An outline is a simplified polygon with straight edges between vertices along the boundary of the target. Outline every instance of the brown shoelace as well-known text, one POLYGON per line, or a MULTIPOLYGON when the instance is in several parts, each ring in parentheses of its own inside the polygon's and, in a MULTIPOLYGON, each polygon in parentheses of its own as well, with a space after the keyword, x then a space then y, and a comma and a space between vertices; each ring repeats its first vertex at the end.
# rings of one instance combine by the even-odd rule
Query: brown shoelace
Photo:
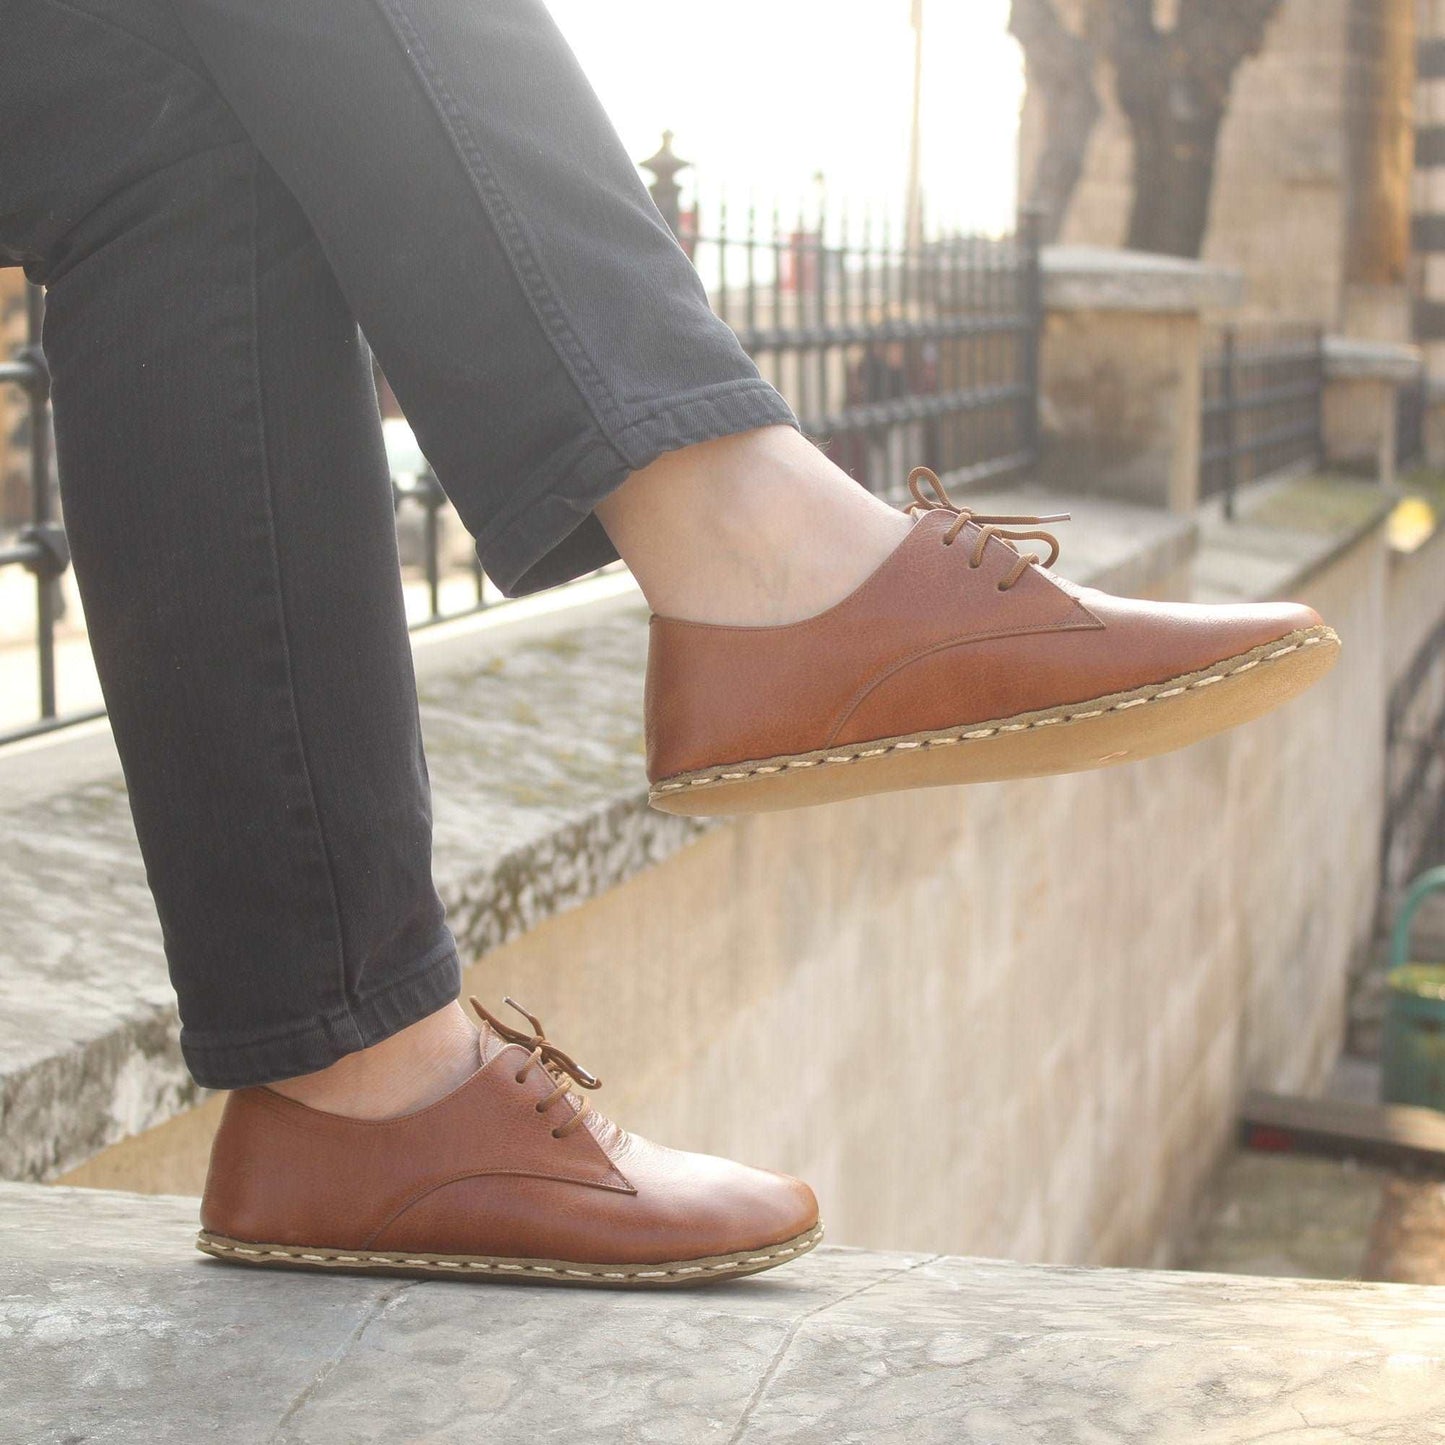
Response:
MULTIPOLYGON (((476 1012, 503 1040, 531 1049, 531 1055, 516 1074, 517 1083, 524 1082, 534 1067, 541 1067, 557 1085, 552 1093, 536 1105, 537 1113, 545 1113, 560 1099, 568 1095, 574 1085, 586 1090, 596 1090, 602 1082, 546 1038, 541 1021, 509 996, 503 1001, 525 1017, 533 1028, 530 1034, 510 1027, 487 1010, 474 996, 468 1001, 476 1012)), ((565 1123, 552 1129, 553 1138, 563 1138, 579 1127, 591 1106, 579 1097, 577 1109, 565 1123)))
POLYGON ((1060 555, 1059 542, 1050 532, 1036 529, 1041 526, 1071 520, 1068 513, 1034 516, 987 515, 958 505, 949 496, 937 474, 927 466, 916 466, 906 480, 914 501, 905 508, 911 517, 927 511, 940 510, 954 514, 956 519, 943 535, 943 543, 949 546, 970 522, 978 528, 978 536, 968 563, 976 569, 981 564, 984 550, 989 540, 996 537, 1017 553, 1014 542, 1036 540, 1047 543, 1051 551, 1045 560, 1032 553, 1019 553, 1017 561, 999 585, 1001 591, 1010 589, 1031 564, 1050 568, 1060 555), (924 483, 934 495, 924 495, 924 483), (1016 527, 1024 527, 1032 530, 1011 530, 1016 527))

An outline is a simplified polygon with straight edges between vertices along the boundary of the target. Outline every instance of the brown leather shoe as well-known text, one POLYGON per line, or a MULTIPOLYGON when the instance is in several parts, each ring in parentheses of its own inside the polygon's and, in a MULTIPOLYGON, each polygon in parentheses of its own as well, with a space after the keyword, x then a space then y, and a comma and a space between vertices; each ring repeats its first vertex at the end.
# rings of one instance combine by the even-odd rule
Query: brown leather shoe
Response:
POLYGON ((809 1251, 823 1236, 812 1190, 797 1180, 708 1156, 673 1151, 631 1135, 587 1107, 572 1090, 597 1088, 599 1082, 544 1037, 540 1023, 526 1011, 533 1033, 518 1032, 471 1000, 481 1017, 480 1068, 465 1084, 428 1108, 395 1119, 366 1121, 320 1112, 262 1086, 230 1094, 215 1142, 202 1207, 198 1249, 224 1260, 255 1265, 615 1286, 674 1285, 733 1278, 774 1267, 809 1251))
POLYGON ((884 790, 1085 770, 1178 748, 1267 712, 1318 680, 1336 662, 1340 640, 1311 608, 1292 603, 1216 606, 1126 600, 1072 584, 1050 572, 1059 545, 1036 525, 1065 518, 988 517, 953 504, 931 470, 916 467, 909 477, 915 526, 891 557, 847 599, 815 617, 791 625, 735 628, 652 617, 646 699, 650 802, 663 811, 694 815, 749 813, 831 801, 884 790), (1048 558, 1018 551, 1013 541, 1046 541, 1048 558))

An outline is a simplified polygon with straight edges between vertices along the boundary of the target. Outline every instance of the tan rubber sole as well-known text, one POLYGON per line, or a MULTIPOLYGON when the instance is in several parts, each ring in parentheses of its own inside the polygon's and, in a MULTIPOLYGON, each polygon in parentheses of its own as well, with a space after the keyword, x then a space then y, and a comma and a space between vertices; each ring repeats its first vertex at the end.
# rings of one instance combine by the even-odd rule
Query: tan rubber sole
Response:
POLYGON ((720 816, 763 812, 831 802, 883 791, 1084 771, 1171 751, 1260 716, 1302 692, 1326 674, 1338 658, 1341 643, 1332 628, 1321 626, 1297 631, 1203 670, 1126 692, 996 720, 700 770, 661 780, 650 789, 649 802, 659 811, 688 816, 720 816))
POLYGON ((234 1240, 202 1230, 197 1237, 198 1250, 228 1262, 253 1266, 307 1269, 336 1272, 481 1279, 520 1279, 547 1283, 613 1287, 664 1287, 733 1279, 779 1266, 812 1250, 824 1237, 821 1223, 793 1239, 754 1250, 683 1261, 629 1265, 504 1257, 281 1246, 234 1240))

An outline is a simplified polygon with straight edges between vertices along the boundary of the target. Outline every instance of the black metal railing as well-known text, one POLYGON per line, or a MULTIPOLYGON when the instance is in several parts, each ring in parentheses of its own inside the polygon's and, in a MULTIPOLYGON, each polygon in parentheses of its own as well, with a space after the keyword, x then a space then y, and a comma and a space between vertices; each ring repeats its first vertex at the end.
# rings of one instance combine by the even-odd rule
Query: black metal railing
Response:
MULTIPOLYGON (((678 239, 699 269, 714 309, 735 331, 764 376, 790 400, 806 432, 860 483, 892 496, 913 464, 925 462, 962 489, 1024 471, 1038 455, 1037 385, 1041 306, 1038 230, 1027 214, 1011 236, 950 235, 897 244, 887 224, 822 215, 784 228, 779 212, 745 211, 739 226, 720 207, 715 228, 701 229, 663 193, 678 239)), ((0 743, 100 713, 62 713, 56 695, 55 631, 68 555, 58 513, 49 438, 48 374, 40 346, 42 292, 28 288, 28 339, 0 372, 0 381, 24 387, 29 397, 31 519, 7 545, 0 538, 0 565, 23 565, 35 574, 40 720, 0 733, 0 743)), ((404 531, 409 509, 421 508, 420 525, 403 550, 424 576, 428 608, 413 627, 457 617, 499 601, 473 560, 461 603, 443 604, 443 541, 447 498, 420 455, 410 467, 393 467, 394 502, 404 531)))
POLYGON ((1401 470, 1412 467, 1424 460, 1425 442, 1424 431, 1429 399, 1429 376, 1422 365, 1417 377, 1396 387, 1395 414, 1395 464, 1401 470))
POLYGON ((1295 466, 1318 466, 1323 455, 1324 346, 1322 329, 1309 325, 1252 323, 1219 327, 1207 343, 1202 360, 1201 403, 1200 498, 1222 495, 1226 517, 1234 518, 1236 494, 1241 486, 1295 466))
POLYGON ((786 228, 776 209, 763 216, 751 205, 737 219, 720 205, 715 228, 703 231, 685 216, 676 234, 703 276, 714 309, 733 329, 765 378, 790 400, 805 431, 848 473, 873 491, 892 495, 913 463, 925 462, 962 487, 1025 471, 1038 460, 1037 385, 1041 303, 1037 226, 1029 214, 1010 236, 950 235, 897 246, 886 224, 852 224, 845 213, 833 221, 821 212, 786 228))
POLYGON ((1390 693, 1387 706, 1386 793, 1380 857, 1380 905, 1385 922, 1412 877, 1423 868, 1445 861, 1445 621, 1435 625, 1390 693))
POLYGON ((0 740, 11 740, 98 715, 97 710, 61 717, 58 710, 56 656, 56 628, 63 606, 59 580, 69 567, 69 549, 58 517, 52 455, 49 398, 49 372, 41 346, 44 300, 41 287, 25 286, 26 340, 9 360, 0 362, 0 385, 18 386, 28 399, 19 436, 29 451, 29 520, 8 538, 0 539, 0 569, 20 566, 34 575, 38 720, 23 727, 0 735, 0 740))

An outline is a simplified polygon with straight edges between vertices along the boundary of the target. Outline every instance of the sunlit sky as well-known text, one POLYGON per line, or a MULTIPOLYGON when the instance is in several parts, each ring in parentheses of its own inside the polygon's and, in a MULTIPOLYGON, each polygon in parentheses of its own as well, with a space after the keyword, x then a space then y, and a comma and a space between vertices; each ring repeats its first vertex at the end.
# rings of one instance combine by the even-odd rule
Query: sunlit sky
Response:
MULTIPOLYGON (((843 199, 902 211, 906 184, 914 53, 909 0, 606 0, 546 0, 635 160, 654 153, 664 127, 675 131, 675 151, 696 166, 683 176, 685 205, 695 187, 707 211, 723 187, 731 204, 779 197, 790 207, 813 192, 813 173, 823 171, 830 209, 843 199)), ((1015 208, 1016 138, 1023 83, 1020 49, 1005 30, 1009 0, 925 0, 921 178, 929 222, 980 230, 1009 229, 1015 208)))

